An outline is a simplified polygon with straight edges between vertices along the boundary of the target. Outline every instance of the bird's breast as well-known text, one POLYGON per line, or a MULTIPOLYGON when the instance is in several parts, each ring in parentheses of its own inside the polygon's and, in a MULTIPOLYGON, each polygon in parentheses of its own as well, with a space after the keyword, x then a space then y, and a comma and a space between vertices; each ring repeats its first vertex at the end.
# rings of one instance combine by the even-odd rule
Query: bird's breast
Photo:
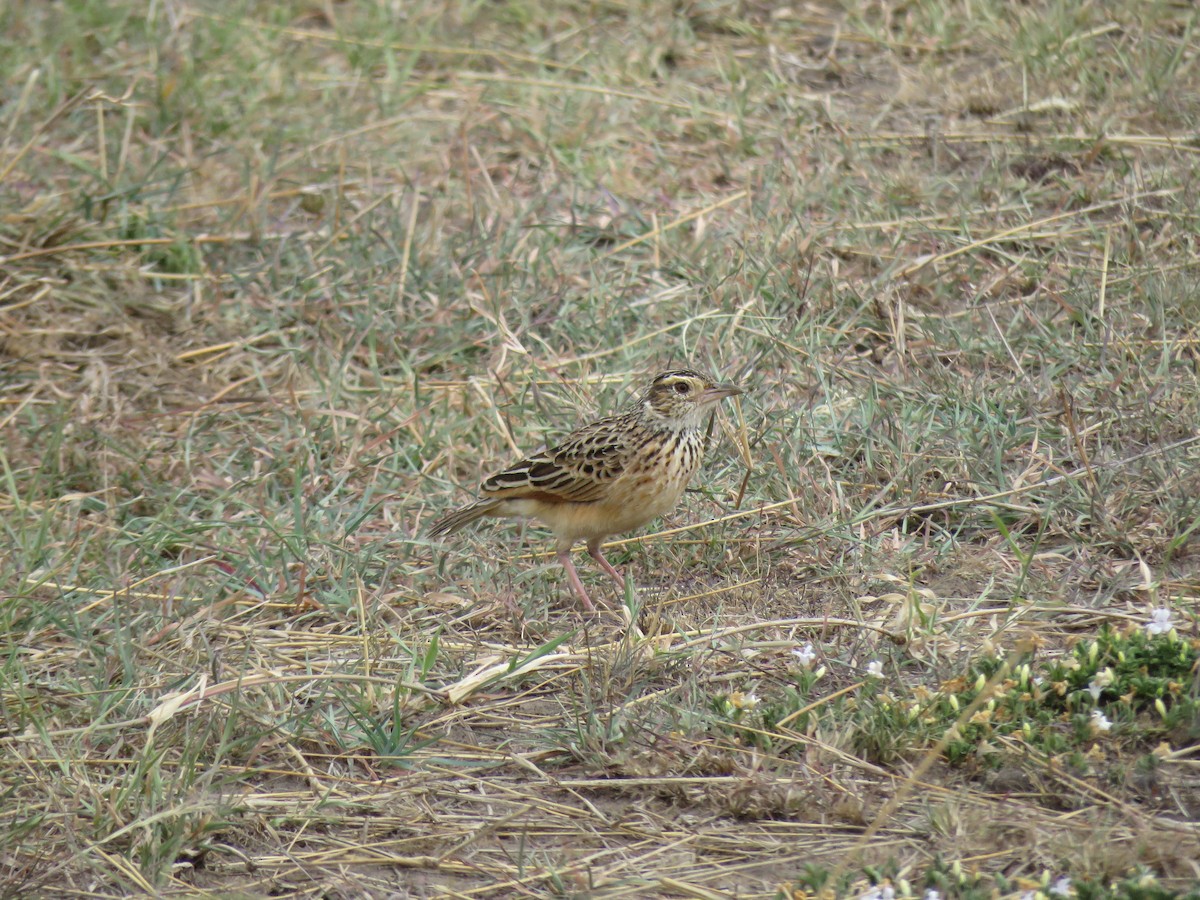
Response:
POLYGON ((668 433, 647 441, 636 452, 622 474, 613 484, 604 502, 613 509, 615 518, 620 518, 622 525, 613 532, 634 528, 652 519, 670 512, 675 508, 685 488, 700 466, 702 454, 702 437, 697 433, 668 433))

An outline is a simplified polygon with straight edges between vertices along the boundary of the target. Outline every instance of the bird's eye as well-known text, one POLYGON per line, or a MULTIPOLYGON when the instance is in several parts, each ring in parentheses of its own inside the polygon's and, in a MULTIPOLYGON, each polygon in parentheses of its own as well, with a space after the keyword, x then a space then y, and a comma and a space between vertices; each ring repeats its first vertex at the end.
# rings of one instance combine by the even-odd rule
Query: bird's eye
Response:
POLYGON ((685 382, 677 382, 674 387, 675 392, 679 394, 686 394, 689 390, 689 385, 685 382))

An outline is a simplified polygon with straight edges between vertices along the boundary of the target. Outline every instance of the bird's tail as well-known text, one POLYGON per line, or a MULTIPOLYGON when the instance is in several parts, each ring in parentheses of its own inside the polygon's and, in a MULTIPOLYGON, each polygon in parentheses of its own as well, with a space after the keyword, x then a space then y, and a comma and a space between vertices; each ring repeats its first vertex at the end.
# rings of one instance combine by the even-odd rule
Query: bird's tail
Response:
POLYGON ((451 534, 479 519, 492 514, 499 505, 499 501, 490 499, 478 501, 448 514, 433 523, 428 531, 429 537, 439 537, 451 534))

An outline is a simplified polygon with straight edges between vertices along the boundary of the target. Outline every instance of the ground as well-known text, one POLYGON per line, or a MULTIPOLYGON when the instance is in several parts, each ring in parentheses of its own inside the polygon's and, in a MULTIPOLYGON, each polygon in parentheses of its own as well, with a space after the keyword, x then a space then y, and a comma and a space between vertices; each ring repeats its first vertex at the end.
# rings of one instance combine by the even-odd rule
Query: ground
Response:
POLYGON ((0 759, 0 896, 794 898, 805 897, 1165 897, 1197 892, 1200 875, 1199 673, 1200 239, 1200 13, 1186 2, 694 2, 69 2, 0 7, 0 759), (745 386, 714 415, 705 467, 676 512, 606 551, 628 580, 624 598, 583 553, 577 563, 602 612, 580 611, 540 527, 488 522, 441 542, 425 533, 436 516, 471 499, 482 478, 585 421, 625 406, 657 371, 683 363, 745 386))

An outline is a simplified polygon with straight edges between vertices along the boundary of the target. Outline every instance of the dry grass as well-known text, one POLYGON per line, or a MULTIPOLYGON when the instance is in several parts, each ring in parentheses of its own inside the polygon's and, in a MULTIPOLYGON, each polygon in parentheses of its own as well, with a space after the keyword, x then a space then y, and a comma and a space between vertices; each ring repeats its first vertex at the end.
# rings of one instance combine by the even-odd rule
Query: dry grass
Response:
POLYGON ((1152 609, 1171 609, 1184 671, 1196 657, 1200 423, 1197 13, 1188 3, 1034 2, 551 4, 156 3, 71 2, 4 6, 0 42, 0 634, 0 896, 155 896, 793 898, 819 890, 857 897, 886 877, 900 894, 978 897, 1029 892, 1069 875, 1075 896, 1162 896, 1191 890, 1200 876, 1200 690, 1194 670, 1163 688, 1166 714, 1140 702, 1137 672, 1104 697, 1113 731, 1087 733, 1087 694, 1064 675, 1106 633, 1130 656, 1152 609), (591 619, 577 612, 540 531, 501 526, 436 546, 422 529, 496 466, 626 399, 655 369, 681 361, 707 368, 752 388, 717 424, 704 476, 675 516, 611 551, 638 586, 621 608, 591 619), (1024 691, 1031 731, 1009 731, 1005 704, 1024 691))

